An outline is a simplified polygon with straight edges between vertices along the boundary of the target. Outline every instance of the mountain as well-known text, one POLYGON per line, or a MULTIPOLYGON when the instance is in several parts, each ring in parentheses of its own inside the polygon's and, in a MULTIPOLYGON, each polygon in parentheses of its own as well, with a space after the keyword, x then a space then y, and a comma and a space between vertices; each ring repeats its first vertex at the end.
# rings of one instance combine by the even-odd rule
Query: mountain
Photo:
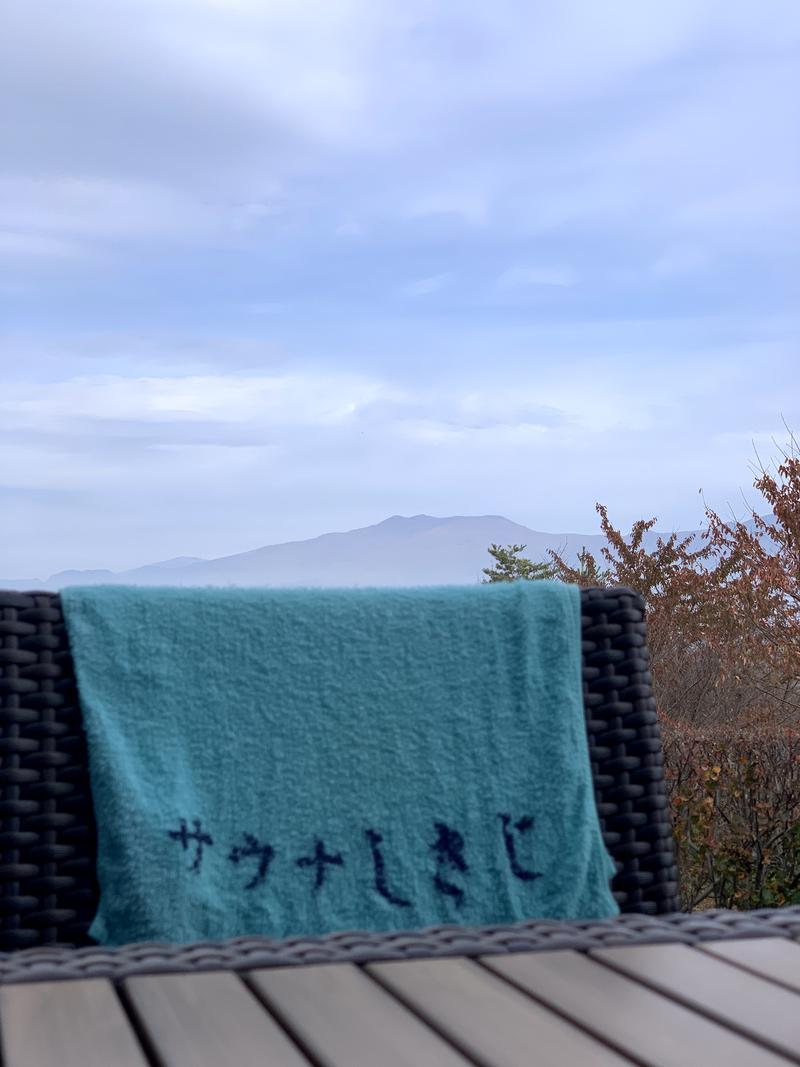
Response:
MULTIPOLYGON (((525 544, 525 555, 534 560, 548 560, 547 549, 555 549, 573 563, 584 546, 600 559, 600 548, 607 543, 603 534, 553 534, 533 530, 501 516, 466 516, 439 518, 425 515, 406 517, 396 515, 377 524, 346 532, 325 534, 311 539, 282 543, 211 560, 194 557, 179 557, 122 572, 67 570, 51 576, 44 582, 34 579, 0 580, 0 589, 57 589, 68 585, 87 584, 293 586, 399 586, 445 584, 474 584, 482 578, 482 569, 492 563, 487 551, 490 544, 525 544)), ((655 548, 658 537, 669 535, 650 530, 642 542, 648 552, 655 548)), ((678 536, 697 536, 699 531, 689 531, 678 536)))

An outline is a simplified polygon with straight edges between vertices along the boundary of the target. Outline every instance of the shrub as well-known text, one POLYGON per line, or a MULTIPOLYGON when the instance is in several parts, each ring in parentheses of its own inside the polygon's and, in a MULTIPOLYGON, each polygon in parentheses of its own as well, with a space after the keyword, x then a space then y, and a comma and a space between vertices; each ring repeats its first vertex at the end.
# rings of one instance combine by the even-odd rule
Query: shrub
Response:
MULTIPOLYGON (((754 484, 771 509, 766 519, 753 510, 749 522, 725 521, 706 507, 707 528, 696 538, 661 537, 652 551, 644 549, 644 536, 657 523, 655 518, 634 523, 628 538, 612 525, 605 505, 596 504, 606 542, 600 551, 603 565, 584 549, 575 568, 551 550, 551 576, 583 586, 630 586, 645 598, 654 692, 663 727, 665 763, 680 864, 683 905, 688 909, 711 906, 745 908, 800 903, 800 454, 793 434, 790 453, 784 452, 774 475, 760 464, 754 484)), ((493 580, 541 577, 532 562, 520 557, 521 544, 503 550, 493 544, 491 553, 503 568, 493 580)))
POLYGON ((702 729, 685 722, 665 719, 662 723, 666 775, 678 851, 683 908, 687 910, 712 906, 743 909, 800 903, 800 729, 773 724, 768 717, 751 717, 748 721, 702 729))

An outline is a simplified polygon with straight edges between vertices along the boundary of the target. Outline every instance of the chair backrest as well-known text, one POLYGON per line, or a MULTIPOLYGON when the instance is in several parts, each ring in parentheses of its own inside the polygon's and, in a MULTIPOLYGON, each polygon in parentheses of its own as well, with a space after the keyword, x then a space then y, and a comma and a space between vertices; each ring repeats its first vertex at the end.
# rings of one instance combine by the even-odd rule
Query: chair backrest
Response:
MULTIPOLYGON (((95 873, 96 837, 84 737, 73 666, 58 594, 0 592, 0 951, 50 944, 86 945, 90 943, 87 932, 96 908, 98 889, 95 873)), ((652 691, 642 597, 626 588, 582 590, 582 641, 584 700, 593 776, 604 839, 619 868, 612 887, 622 911, 655 914, 678 910, 675 855, 663 773, 660 737, 652 691)))

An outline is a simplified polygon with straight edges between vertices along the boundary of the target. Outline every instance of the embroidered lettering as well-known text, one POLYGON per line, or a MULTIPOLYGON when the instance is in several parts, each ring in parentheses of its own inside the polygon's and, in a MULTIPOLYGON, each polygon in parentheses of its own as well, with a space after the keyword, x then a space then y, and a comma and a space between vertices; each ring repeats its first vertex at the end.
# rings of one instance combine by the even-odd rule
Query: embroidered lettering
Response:
MULTIPOLYGON (((501 821, 503 828, 503 838, 512 873, 515 877, 524 881, 532 881, 541 877, 541 873, 524 868, 518 862, 514 835, 511 831, 512 819, 511 814, 501 813, 497 815, 501 821)), ((532 816, 524 816, 512 825, 518 834, 526 833, 534 828, 534 820, 532 816)))
POLYGON ((446 880, 442 874, 442 868, 449 868, 468 873, 469 868, 463 856, 464 848, 464 839, 461 833, 441 822, 434 823, 438 835, 436 841, 430 846, 436 857, 437 869, 434 879, 434 885, 439 892, 453 898, 458 906, 462 904, 464 897, 464 889, 446 880))
POLYGON ((391 903, 400 907, 411 907, 410 902, 392 893, 387 884, 384 858, 380 846, 383 841, 382 835, 372 829, 364 831, 371 848, 375 875, 375 887, 380 894, 391 903))
POLYGON ((258 857, 258 865, 256 873, 246 885, 244 889, 252 889, 266 880, 270 864, 276 852, 270 844, 262 844, 254 835, 247 833, 243 833, 245 845, 233 847, 228 857, 230 862, 237 865, 245 858, 258 857))
POLYGON ((195 852, 194 861, 188 869, 194 873, 199 873, 201 866, 204 846, 212 846, 214 842, 210 835, 202 830, 201 820, 193 820, 193 831, 189 832, 186 819, 180 818, 180 830, 168 831, 168 836, 172 839, 180 842, 184 851, 188 850, 191 843, 195 843, 195 852))
POLYGON ((343 866, 344 862, 341 853, 331 854, 326 853, 322 840, 317 839, 315 843, 314 856, 304 857, 296 860, 296 865, 300 867, 314 867, 316 871, 315 875, 314 890, 318 891, 324 883, 327 866, 334 865, 343 866))

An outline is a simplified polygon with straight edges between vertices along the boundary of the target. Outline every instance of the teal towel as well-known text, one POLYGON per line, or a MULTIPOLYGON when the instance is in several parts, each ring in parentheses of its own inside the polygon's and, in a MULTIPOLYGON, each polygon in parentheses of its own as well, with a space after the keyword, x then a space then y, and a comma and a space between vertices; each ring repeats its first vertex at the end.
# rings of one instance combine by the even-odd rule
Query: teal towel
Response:
POLYGON ((62 595, 88 740, 91 783, 98 826, 99 909, 90 934, 105 945, 152 939, 180 942, 243 935, 310 935, 345 929, 396 930, 441 923, 501 923, 533 917, 601 918, 618 912, 608 884, 615 867, 602 842, 592 785, 582 699, 579 589, 554 582, 415 589, 150 589, 127 587, 67 588, 62 595))

